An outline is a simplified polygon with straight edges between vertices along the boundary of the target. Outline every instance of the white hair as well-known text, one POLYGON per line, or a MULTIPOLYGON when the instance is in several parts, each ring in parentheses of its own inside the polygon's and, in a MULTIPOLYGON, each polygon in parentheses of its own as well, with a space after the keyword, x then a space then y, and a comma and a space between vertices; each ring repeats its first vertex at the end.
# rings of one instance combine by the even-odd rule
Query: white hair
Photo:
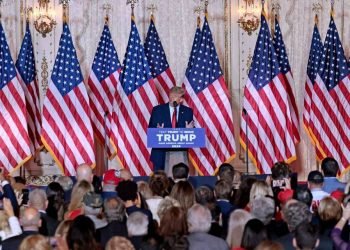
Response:
POLYGON ((268 197, 261 197, 254 199, 250 204, 251 210, 251 214, 261 221, 266 225, 271 221, 274 216, 275 212, 275 203, 273 199, 268 197))
POLYGON ((47 196, 45 191, 41 189, 37 188, 38 189, 35 189, 29 193, 29 204, 30 206, 35 208, 38 210, 46 210, 47 203, 46 205, 47 200, 47 196))
POLYGON ((188 230, 190 233, 199 232, 207 232, 210 230, 212 218, 210 211, 208 208, 199 204, 194 204, 188 211, 187 216, 188 230))
POLYGON ((147 234, 148 232, 148 216, 140 212, 134 212, 128 216, 127 221, 127 228, 129 236, 142 236, 147 234))

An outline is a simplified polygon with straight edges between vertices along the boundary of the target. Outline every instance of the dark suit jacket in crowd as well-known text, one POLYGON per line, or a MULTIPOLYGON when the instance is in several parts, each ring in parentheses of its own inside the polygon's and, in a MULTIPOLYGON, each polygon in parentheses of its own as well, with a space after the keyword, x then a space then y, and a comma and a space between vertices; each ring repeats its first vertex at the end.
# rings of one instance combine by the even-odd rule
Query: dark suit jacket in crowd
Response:
MULTIPOLYGON (((158 123, 160 126, 164 123, 164 128, 171 128, 172 126, 170 114, 170 110, 169 103, 165 103, 167 104, 163 104, 155 106, 152 111, 151 116, 149 123, 149 128, 157 128, 158 123)), ((180 104, 178 118, 176 127, 181 128, 186 128, 186 122, 189 123, 193 120, 193 110, 186 106, 180 104)), ((168 149, 152 149, 150 160, 152 161, 154 167, 154 171, 160 170, 164 170, 165 158, 165 154, 168 149)))
POLYGON ((112 221, 107 226, 100 229, 100 239, 101 245, 104 249, 107 243, 112 237, 117 236, 127 237, 128 235, 127 231, 126 222, 112 221))
POLYGON ((202 233, 198 232, 199 233, 190 233, 188 237, 189 245, 189 250, 227 250, 230 248, 229 247, 225 240, 221 239, 221 238, 210 235, 206 233, 202 233))
POLYGON ((39 229, 39 233, 45 236, 54 236, 59 223, 57 220, 47 215, 46 213, 40 212, 40 216, 41 220, 42 221, 41 226, 39 229))
POLYGON ((17 250, 19 247, 23 239, 31 235, 37 234, 40 232, 34 231, 22 231, 24 232, 20 235, 13 237, 9 238, 2 242, 2 250, 17 250))

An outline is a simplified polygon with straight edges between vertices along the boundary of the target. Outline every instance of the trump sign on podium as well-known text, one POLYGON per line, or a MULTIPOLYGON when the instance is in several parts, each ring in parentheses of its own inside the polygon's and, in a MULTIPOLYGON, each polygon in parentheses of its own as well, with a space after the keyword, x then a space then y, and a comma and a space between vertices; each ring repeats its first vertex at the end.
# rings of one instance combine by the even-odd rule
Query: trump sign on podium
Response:
POLYGON ((202 128, 148 128, 147 135, 147 146, 150 148, 198 148, 205 147, 205 130, 202 128))

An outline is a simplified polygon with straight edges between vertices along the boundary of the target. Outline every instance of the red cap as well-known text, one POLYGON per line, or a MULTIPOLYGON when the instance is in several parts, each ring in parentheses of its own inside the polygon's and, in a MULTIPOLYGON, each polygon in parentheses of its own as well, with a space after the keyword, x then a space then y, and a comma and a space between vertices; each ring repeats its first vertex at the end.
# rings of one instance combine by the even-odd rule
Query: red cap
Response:
POLYGON ((119 170, 111 169, 105 172, 103 176, 103 184, 108 185, 108 184, 117 186, 118 184, 121 180, 120 176, 120 172, 119 170))
POLYGON ((278 193, 278 197, 277 197, 280 202, 280 203, 285 204, 285 203, 293 198, 294 191, 291 189, 287 189, 283 190, 278 193))
POLYGON ((342 202, 345 195, 344 192, 343 192, 339 190, 336 190, 334 191, 329 195, 334 198, 340 202, 342 202))

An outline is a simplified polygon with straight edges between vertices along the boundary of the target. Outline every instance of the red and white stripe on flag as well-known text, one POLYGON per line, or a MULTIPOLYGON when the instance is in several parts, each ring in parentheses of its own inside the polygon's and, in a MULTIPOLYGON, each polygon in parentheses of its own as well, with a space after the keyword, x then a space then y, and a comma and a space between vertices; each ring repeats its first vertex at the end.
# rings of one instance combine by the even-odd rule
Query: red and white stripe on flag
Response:
POLYGON ((11 172, 31 158, 30 145, 28 133, 26 115, 27 117, 25 99, 22 87, 16 76, 0 90, 0 162, 1 166, 5 167, 7 171, 11 172))
POLYGON ((198 171, 200 175, 214 175, 216 170, 219 165, 226 161, 230 161, 235 155, 235 144, 232 111, 228 93, 224 78, 221 75, 219 78, 198 94, 196 94, 186 76, 184 83, 184 86, 186 90, 185 99, 189 107, 193 108, 196 127, 200 127, 205 128, 206 136, 206 148, 197 148, 189 150, 189 156, 191 161, 198 171))
POLYGON ((271 173, 271 167, 276 162, 284 161, 288 163, 296 159, 296 154, 293 125, 286 84, 281 72, 268 84, 258 91, 249 78, 244 91, 244 95, 243 108, 247 111, 247 115, 242 115, 241 129, 240 132, 241 142, 246 149, 247 144, 246 139, 248 138, 248 146, 250 155, 261 174, 262 173, 271 173), (246 125, 248 127, 248 137, 246 132, 246 125))
POLYGON ((166 70, 153 79, 159 94, 161 98, 161 103, 167 103, 169 100, 169 93, 171 88, 175 86, 175 79, 170 68, 167 68, 166 70))
POLYGON ((153 107, 158 105, 158 93, 152 78, 127 96, 120 83, 118 84, 116 94, 116 103, 119 104, 114 106, 115 110, 113 114, 112 130, 113 132, 111 138, 117 150, 117 156, 122 166, 127 167, 134 176, 138 176, 149 175, 152 171, 152 166, 150 160, 150 150, 147 146, 147 132, 148 124, 153 107))

